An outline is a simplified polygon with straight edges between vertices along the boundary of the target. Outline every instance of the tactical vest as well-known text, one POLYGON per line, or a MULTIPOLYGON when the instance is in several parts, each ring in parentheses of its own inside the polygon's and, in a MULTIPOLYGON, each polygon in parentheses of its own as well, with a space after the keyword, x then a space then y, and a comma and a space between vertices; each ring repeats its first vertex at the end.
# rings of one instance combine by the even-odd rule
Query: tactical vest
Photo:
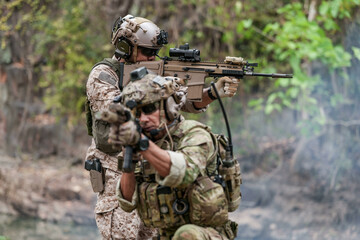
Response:
MULTIPOLYGON (((207 126, 195 121, 190 121, 194 124, 184 126, 181 123, 179 127, 172 135, 174 142, 174 149, 171 150, 168 143, 162 144, 161 149, 176 151, 178 142, 189 132, 195 128, 201 128, 206 130, 211 134, 215 149, 212 163, 207 166, 205 174, 201 174, 192 185, 185 189, 178 189, 159 185, 155 180, 155 169, 146 161, 142 161, 140 167, 136 169, 135 173, 138 184, 138 212, 145 225, 163 229, 173 229, 185 224, 190 223, 206 227, 212 227, 216 228, 225 224, 228 220, 228 211, 233 211, 235 206, 233 199, 237 201, 237 207, 241 199, 240 189, 241 178, 240 173, 240 168, 238 162, 232 170, 222 170, 221 157, 224 157, 224 137, 213 134, 207 126), (221 177, 230 185, 216 183, 215 178, 220 174, 225 174, 221 177), (235 198, 236 194, 240 196, 235 198)), ((228 237, 232 240, 232 233, 228 232, 228 237)))
MULTIPOLYGON (((113 149, 111 145, 108 142, 108 136, 110 128, 110 124, 106 122, 99 120, 95 119, 94 114, 90 106, 90 103, 88 99, 86 99, 85 109, 86 115, 86 122, 88 134, 93 137, 96 145, 96 148, 108 154, 116 153, 117 151, 113 149)), ((120 62, 114 59, 110 58, 106 58, 102 61, 97 63, 93 66, 92 70, 99 65, 104 64, 108 66, 115 72, 119 79, 123 79, 121 77, 121 66, 120 62)), ((119 82, 114 83, 109 81, 108 83, 115 86, 119 82)), ((117 85, 122 86, 122 82, 117 85)))

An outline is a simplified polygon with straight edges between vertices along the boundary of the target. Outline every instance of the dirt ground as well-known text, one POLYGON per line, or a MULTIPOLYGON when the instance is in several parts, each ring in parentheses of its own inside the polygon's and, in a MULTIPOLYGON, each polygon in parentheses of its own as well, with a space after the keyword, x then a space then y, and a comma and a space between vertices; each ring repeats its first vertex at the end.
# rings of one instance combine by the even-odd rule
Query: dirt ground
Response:
POLYGON ((231 217, 239 223, 238 239, 270 239, 291 239, 295 240, 310 239, 320 239, 333 240, 338 239, 351 240, 360 239, 360 215, 358 210, 360 205, 359 196, 359 189, 354 189, 350 186, 327 193, 306 184, 310 181, 303 179, 298 180, 296 176, 290 176, 286 172, 286 165, 275 174, 264 175, 259 177, 252 174, 245 175, 242 188, 243 200, 237 212, 231 213, 231 217))
MULTIPOLYGON (((351 240, 360 239, 359 190, 350 185, 330 192, 324 192, 312 185, 310 179, 305 179, 298 176, 289 175, 286 164, 272 172, 255 175, 255 171, 244 174, 242 188, 243 200, 238 210, 230 214, 231 218, 239 224, 238 239, 258 240, 287 239, 299 240, 308 239, 324 239, 329 240, 342 239, 351 240)), ((87 172, 83 169, 82 162, 75 159, 71 160, 52 158, 40 160, 28 159, 14 159, 0 154, 0 176, 2 183, 0 189, 0 214, 21 215, 37 217, 43 220, 57 223, 71 222, 77 225, 89 225, 95 227, 93 217, 93 208, 95 197, 91 190, 90 184, 87 178, 87 172)))

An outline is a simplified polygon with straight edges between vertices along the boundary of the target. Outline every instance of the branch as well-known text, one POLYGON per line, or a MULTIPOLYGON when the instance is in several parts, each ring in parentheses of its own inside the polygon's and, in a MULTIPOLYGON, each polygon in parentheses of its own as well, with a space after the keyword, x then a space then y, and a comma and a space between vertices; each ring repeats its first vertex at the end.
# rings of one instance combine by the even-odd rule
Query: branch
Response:
POLYGON ((268 36, 261 31, 262 30, 256 27, 257 26, 252 26, 252 27, 256 33, 257 33, 265 37, 269 40, 273 42, 276 42, 276 39, 272 37, 268 36))
POLYGON ((315 19, 316 15, 316 0, 312 0, 309 7, 308 15, 308 19, 309 21, 313 21, 315 19))
POLYGON ((326 124, 327 125, 334 126, 338 126, 338 125, 346 127, 355 126, 356 126, 360 125, 360 120, 351 120, 347 121, 341 120, 335 121, 331 119, 329 119, 326 124))

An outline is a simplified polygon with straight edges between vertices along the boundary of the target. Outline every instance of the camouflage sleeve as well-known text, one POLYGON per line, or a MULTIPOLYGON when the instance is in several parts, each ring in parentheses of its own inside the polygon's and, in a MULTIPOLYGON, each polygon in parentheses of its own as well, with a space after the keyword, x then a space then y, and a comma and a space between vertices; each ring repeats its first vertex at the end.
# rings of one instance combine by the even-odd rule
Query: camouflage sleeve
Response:
POLYGON ((118 78, 115 72, 107 65, 102 64, 97 66, 92 70, 90 74, 86 85, 86 89, 88 100, 90 101, 90 105, 93 111, 95 112, 103 110, 107 110, 109 105, 113 100, 117 96, 120 94, 120 90, 118 89, 117 84, 118 78))
POLYGON ((119 204, 122 209, 126 212, 132 212, 137 206, 137 198, 138 200, 137 193, 137 185, 135 185, 135 189, 134 193, 132 197, 132 201, 130 202, 123 198, 120 188, 121 180, 120 178, 119 180, 116 187, 116 194, 118 201, 119 199, 119 204))
POLYGON ((170 157, 171 162, 171 166, 169 175, 164 178, 162 177, 157 173, 156 176, 156 181, 161 185, 166 186, 170 186, 174 187, 180 185, 185 175, 186 165, 186 161, 183 154, 181 153, 171 151, 167 151, 170 157))
MULTIPOLYGON (((180 171, 170 171, 170 174, 165 178, 169 178, 178 179, 177 183, 170 187, 185 187, 193 183, 200 173, 204 175, 206 174, 206 167, 211 160, 210 157, 215 151, 213 143, 211 136, 205 129, 199 128, 195 128, 185 135, 179 143, 178 150, 174 153, 178 153, 174 156, 181 154, 185 161, 184 168, 180 171)), ((177 159, 171 159, 172 162, 177 159)), ((171 153, 170 156, 172 158, 171 153)))
POLYGON ((201 113, 206 111, 208 107, 209 106, 207 106, 203 108, 199 108, 199 109, 194 106, 194 102, 186 101, 186 102, 182 108, 181 109, 182 111, 192 113, 201 113))

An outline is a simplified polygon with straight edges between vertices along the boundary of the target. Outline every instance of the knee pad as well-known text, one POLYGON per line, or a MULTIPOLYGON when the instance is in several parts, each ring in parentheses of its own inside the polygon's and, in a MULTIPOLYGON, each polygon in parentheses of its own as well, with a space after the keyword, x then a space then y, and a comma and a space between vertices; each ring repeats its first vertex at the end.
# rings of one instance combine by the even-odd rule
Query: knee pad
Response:
POLYGON ((201 231, 198 230, 198 226, 191 224, 187 224, 182 226, 175 232, 175 233, 172 239, 175 240, 196 240, 201 239, 201 231))

